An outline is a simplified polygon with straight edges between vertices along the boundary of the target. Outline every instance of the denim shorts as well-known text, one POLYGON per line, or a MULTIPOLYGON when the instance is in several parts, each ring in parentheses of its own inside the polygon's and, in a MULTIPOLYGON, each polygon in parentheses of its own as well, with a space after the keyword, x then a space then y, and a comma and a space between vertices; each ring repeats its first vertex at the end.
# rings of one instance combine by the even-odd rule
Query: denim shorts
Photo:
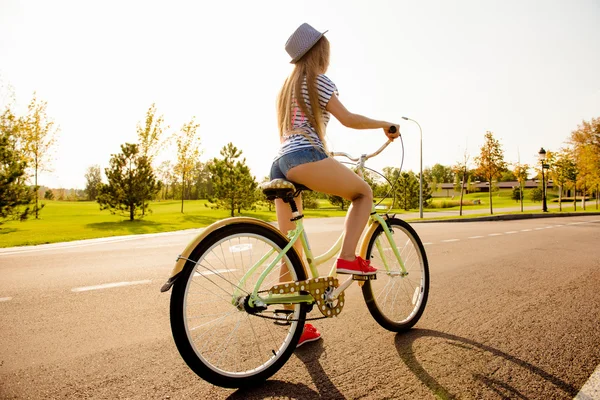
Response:
POLYGON ((328 158, 327 154, 322 150, 315 147, 308 147, 284 155, 274 161, 271 168, 270 175, 270 179, 287 179, 287 175, 289 170, 299 165, 319 161, 328 158))

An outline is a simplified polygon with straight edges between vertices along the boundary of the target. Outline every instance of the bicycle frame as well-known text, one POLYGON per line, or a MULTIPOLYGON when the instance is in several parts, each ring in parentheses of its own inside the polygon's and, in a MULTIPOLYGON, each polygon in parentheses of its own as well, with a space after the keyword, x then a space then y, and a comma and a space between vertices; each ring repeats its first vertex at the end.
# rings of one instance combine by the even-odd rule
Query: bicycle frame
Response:
MULTIPOLYGON (((314 258, 301 217, 294 221, 295 229, 288 232, 289 242, 279 255, 273 260, 260 276, 249 299, 250 306, 258 305, 308 303, 314 302, 312 295, 290 294, 272 294, 264 298, 258 294, 258 289, 271 271, 278 265, 284 256, 298 240, 300 240, 305 253, 309 269, 309 276, 314 279, 319 277, 318 266, 331 259, 340 251, 343 240, 343 234, 341 234, 329 250, 314 258)), ((401 276, 407 273, 400 253, 392 238, 392 234, 385 220, 387 218, 378 214, 373 205, 368 227, 370 232, 380 224, 383 229, 384 233, 401 269, 401 276)), ((343 156, 355 162, 359 176, 362 178, 364 173, 364 165, 366 160, 377 155, 392 142, 388 141, 377 151, 370 155, 363 155, 357 159, 352 157, 345 153, 333 153, 334 156, 343 156)), ((273 254, 275 250, 271 250, 260 259, 244 276, 238 286, 242 287, 245 282, 262 264, 267 259, 273 254)), ((352 284, 354 278, 351 276, 333 291, 332 297, 335 298, 352 284)), ((391 273, 385 257, 381 257, 384 263, 383 267, 387 273, 391 273)), ((376 248, 382 255, 384 250, 380 241, 376 241, 376 248)), ((336 275, 336 269, 334 265, 327 276, 332 277, 336 275)), ((236 289, 233 300, 235 302, 240 290, 236 289)), ((361 253, 366 248, 365 243, 361 243, 361 253)), ((370 238, 370 235, 364 235, 363 240, 370 238)))

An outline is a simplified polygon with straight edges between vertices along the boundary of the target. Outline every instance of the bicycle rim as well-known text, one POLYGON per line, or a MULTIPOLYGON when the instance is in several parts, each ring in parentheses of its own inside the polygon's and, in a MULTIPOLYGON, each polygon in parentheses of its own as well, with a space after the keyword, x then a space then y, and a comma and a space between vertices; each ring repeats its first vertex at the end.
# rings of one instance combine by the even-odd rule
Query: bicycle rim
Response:
MULTIPOLYGON (((221 386, 234 387, 244 386, 252 378, 266 379, 280 368, 289 357, 298 340, 303 323, 295 321, 285 325, 275 324, 273 320, 260 317, 265 316, 273 317, 275 312, 283 309, 282 305, 271 305, 266 310, 247 312, 234 304, 236 299, 242 299, 253 291, 260 275, 277 256, 286 242, 269 230, 258 225, 229 226, 199 245, 202 249, 192 258, 198 262, 190 262, 182 300, 182 309, 177 311, 183 317, 184 345, 178 347, 185 360, 194 371, 210 382, 221 386), (247 275, 251 268, 268 253, 272 253, 252 273, 247 275)), ((286 274, 282 276, 281 267, 273 268, 262 283, 260 290, 267 290, 279 282, 304 279, 304 271, 298 272, 287 254, 281 262, 288 266, 286 274)), ((291 309, 290 319, 305 319, 305 310, 298 304, 291 309)))
POLYGON ((427 258, 422 244, 415 231, 404 221, 397 219, 389 219, 388 223, 392 233, 392 239, 399 252, 407 274, 403 276, 401 267, 390 243, 381 226, 376 229, 370 239, 366 255, 373 265, 378 268, 377 279, 366 282, 363 286, 363 294, 370 312, 380 325, 389 330, 397 332, 411 328, 416 323, 423 313, 427 300, 429 288, 429 275, 427 258))

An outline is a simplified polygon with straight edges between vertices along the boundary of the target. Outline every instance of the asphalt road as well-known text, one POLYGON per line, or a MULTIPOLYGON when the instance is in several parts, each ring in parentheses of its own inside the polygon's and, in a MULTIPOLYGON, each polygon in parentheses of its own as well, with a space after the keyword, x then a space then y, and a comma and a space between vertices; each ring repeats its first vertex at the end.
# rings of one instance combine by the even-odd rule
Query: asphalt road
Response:
MULTIPOLYGON (((431 294, 423 318, 410 333, 397 335, 384 330, 371 319, 357 286, 349 288, 341 317, 317 322, 324 340, 303 346, 271 380, 257 389, 241 391, 221 389, 207 384, 190 371, 177 352, 171 336, 168 315, 169 293, 161 294, 158 290, 168 277, 177 255, 197 232, 190 231, 168 234, 86 241, 19 249, 1 249, 0 257, 0 399, 96 398, 163 399, 209 398, 253 399, 272 398, 316 399, 320 398, 477 399, 573 399, 600 363, 600 216, 582 216, 511 221, 413 224, 426 246, 431 272, 431 294)), ((340 218, 305 222, 315 251, 320 252, 333 243, 341 228, 340 218)))

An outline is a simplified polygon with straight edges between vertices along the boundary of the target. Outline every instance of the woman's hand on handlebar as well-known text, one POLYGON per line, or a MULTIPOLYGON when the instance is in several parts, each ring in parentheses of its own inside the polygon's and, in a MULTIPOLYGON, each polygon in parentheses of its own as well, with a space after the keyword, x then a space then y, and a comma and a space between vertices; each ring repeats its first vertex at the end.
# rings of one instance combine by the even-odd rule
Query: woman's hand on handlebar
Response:
POLYGON ((386 126, 383 128, 384 132, 388 139, 392 141, 400 136, 400 128, 399 124, 387 123, 386 122, 386 126))

